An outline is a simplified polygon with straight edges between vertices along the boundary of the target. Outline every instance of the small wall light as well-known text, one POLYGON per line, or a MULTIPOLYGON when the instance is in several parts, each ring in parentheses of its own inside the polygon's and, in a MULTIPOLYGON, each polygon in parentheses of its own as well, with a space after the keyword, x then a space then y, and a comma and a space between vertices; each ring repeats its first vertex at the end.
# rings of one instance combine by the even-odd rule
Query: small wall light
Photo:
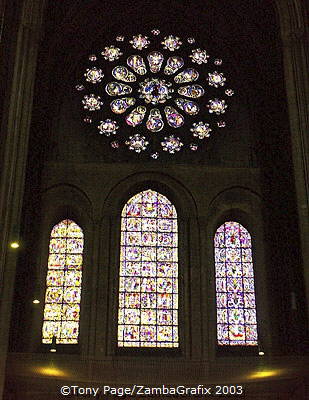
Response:
POLYGON ((56 345, 56 338, 54 335, 52 339, 52 344, 50 350, 50 352, 54 353, 57 352, 56 345))
POLYGON ((33 304, 38 304, 41 302, 37 299, 34 299, 33 302, 33 304))
POLYGON ((16 241, 14 241, 10 243, 10 247, 14 249, 16 249, 20 247, 19 243, 16 241))

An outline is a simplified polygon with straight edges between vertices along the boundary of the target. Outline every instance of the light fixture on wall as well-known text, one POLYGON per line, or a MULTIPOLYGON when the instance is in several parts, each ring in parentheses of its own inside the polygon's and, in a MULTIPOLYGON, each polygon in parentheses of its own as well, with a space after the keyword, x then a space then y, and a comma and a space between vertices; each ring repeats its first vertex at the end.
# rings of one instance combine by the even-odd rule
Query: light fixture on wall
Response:
POLYGON ((261 342, 261 338, 259 341, 258 350, 258 355, 260 356, 264 356, 265 354, 264 350, 263 345, 261 342))
POLYGON ((139 34, 132 37, 117 36, 113 44, 107 45, 96 54, 91 54, 88 58, 89 67, 83 73, 83 81, 76 85, 77 91, 83 94, 81 101, 85 112, 83 119, 86 124, 93 124, 97 132, 107 139, 112 149, 125 148, 138 154, 146 154, 155 160, 162 154, 176 154, 181 151, 196 152, 209 135, 226 126, 226 122, 221 119, 230 105, 228 100, 235 92, 230 88, 225 88, 226 78, 221 70, 222 60, 217 58, 211 58, 207 51, 196 44, 196 39, 191 37, 184 39, 174 35, 162 35, 158 29, 153 29, 149 36, 139 34))
POLYGON ((20 238, 19 227, 16 225, 15 224, 11 232, 11 241, 9 243, 10 248, 14 249, 15 250, 19 248, 20 246, 20 238))
POLYGON ((50 352, 53 353, 57 352, 56 345, 56 337, 54 336, 53 335, 52 342, 50 349, 50 352))
POLYGON ((42 297, 40 285, 38 281, 39 280, 34 280, 33 294, 32 301, 33 304, 36 305, 40 304, 40 298, 42 297))

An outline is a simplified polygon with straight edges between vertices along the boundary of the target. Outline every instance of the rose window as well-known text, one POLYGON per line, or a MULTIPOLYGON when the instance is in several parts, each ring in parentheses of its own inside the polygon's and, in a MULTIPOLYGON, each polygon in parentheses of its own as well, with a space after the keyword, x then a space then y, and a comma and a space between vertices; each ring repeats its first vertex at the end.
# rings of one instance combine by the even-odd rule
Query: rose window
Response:
POLYGON ((221 70, 222 60, 216 58, 212 59, 205 49, 196 45, 195 39, 191 37, 182 39, 174 35, 161 35, 160 30, 154 29, 151 33, 151 37, 140 34, 128 38, 117 36, 114 43, 107 45, 99 52, 88 57, 88 67, 84 73, 84 80, 75 87, 82 95, 81 102, 85 113, 83 119, 85 123, 93 125, 95 131, 100 134, 114 150, 124 149, 140 154, 147 154, 155 160, 164 154, 176 154, 181 151, 196 151, 221 129, 227 126, 224 115, 230 107, 229 98, 235 93, 228 85, 228 80, 221 70))

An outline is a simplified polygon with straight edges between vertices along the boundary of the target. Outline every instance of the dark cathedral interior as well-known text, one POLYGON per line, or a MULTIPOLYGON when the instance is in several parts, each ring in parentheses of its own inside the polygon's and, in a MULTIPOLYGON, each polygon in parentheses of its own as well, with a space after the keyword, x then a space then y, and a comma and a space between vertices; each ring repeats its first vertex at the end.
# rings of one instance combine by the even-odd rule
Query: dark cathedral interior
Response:
POLYGON ((308 2, 304 0, 135 0, 60 0, 4 0, 0 5, 1 134, 0 139, 1 170, 0 201, 1 234, 0 275, 0 398, 4 400, 50 400, 66 398, 187 399, 228 398, 298 400, 309 399, 308 354, 309 247, 308 82, 308 2), (124 112, 115 107, 130 106, 109 96, 107 83, 110 89, 122 91, 135 105, 124 112), (73 264, 53 265, 51 259, 74 258, 76 252, 83 261, 74 273, 73 264), (150 71, 146 75, 128 61, 131 54, 137 64, 143 56, 150 71), (149 53, 154 50, 165 57, 161 68, 151 64, 149 53), (142 228, 130 234, 132 220, 137 224, 156 223, 157 230, 142 228), (194 130, 199 121, 210 121, 212 132, 194 130), (237 226, 241 245, 233 235, 229 248, 227 230, 237 226), (151 220, 137 214, 139 208, 145 213, 158 212, 158 216, 151 220), (157 112, 159 127, 152 126, 149 111, 157 112), (114 67, 126 65, 126 75, 117 75, 114 67), (136 272, 138 268, 154 268, 154 275, 136 272), (170 74, 163 66, 182 61, 170 74), (71 225, 76 239, 58 231, 68 232, 71 225), (151 204, 145 203, 146 195, 158 199, 151 204), (150 245, 151 238, 161 238, 160 244, 150 245), (148 242, 131 245, 137 237, 148 242), (67 250, 56 246, 63 240, 67 250), (244 305, 231 300, 244 298, 244 305), (246 267, 254 272, 246 278, 246 267), (136 34, 146 38, 137 43, 136 34), (111 119, 117 120, 109 133, 111 119), (173 239, 173 246, 161 241, 173 239), (177 79, 187 85, 180 89, 177 79), (129 391, 137 385, 141 392, 129 391), (164 223, 165 210, 171 211, 164 223), (68 251, 69 241, 76 249, 68 251), (172 34, 174 42, 165 41, 172 34))

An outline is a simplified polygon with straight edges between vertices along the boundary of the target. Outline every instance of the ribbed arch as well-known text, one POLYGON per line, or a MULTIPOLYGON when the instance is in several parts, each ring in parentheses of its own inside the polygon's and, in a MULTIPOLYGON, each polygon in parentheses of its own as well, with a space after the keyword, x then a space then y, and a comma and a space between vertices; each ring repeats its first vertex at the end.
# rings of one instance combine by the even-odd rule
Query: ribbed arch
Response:
POLYGON ((216 289, 217 319, 217 341, 218 345, 230 345, 253 346, 258 344, 257 322, 256 313, 255 291, 251 236, 247 229, 243 227, 240 223, 233 221, 228 221, 221 225, 217 230, 214 238, 216 289))
POLYGON ((134 195, 125 205, 121 214, 121 234, 119 284, 118 337, 118 347, 179 347, 178 332, 178 238, 177 213, 173 204, 163 195, 153 190, 149 189, 134 195))
POLYGON ((51 231, 49 245, 48 269, 47 273, 44 312, 42 332, 42 343, 52 343, 53 337, 55 337, 58 344, 78 344, 81 294, 82 273, 84 238, 82 229, 73 221, 69 219, 65 219, 54 226, 51 231))

